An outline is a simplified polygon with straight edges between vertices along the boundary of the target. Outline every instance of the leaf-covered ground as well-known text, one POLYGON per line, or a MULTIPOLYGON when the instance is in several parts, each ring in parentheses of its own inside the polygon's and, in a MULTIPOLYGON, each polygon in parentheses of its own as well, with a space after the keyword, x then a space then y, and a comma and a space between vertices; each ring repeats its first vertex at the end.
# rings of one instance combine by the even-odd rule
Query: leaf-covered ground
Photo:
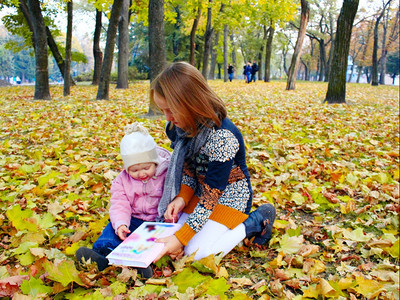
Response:
POLYGON ((78 266, 73 255, 79 247, 92 245, 108 221, 107 211, 111 181, 122 168, 118 149, 124 125, 137 120, 145 122, 158 143, 168 148, 168 142, 163 132, 165 121, 161 118, 151 120, 140 118, 148 109, 148 83, 131 84, 129 90, 117 90, 111 87, 110 101, 95 101, 96 87, 72 87, 72 97, 62 98, 62 87, 51 87, 52 101, 32 101, 33 87, 0 87, 1 132, 0 138, 0 297, 19 299, 170 299, 214 298, 219 299, 399 299, 399 110, 398 87, 348 84, 348 105, 322 105, 327 87, 325 83, 297 83, 297 91, 284 91, 284 82, 245 84, 238 81, 231 83, 211 81, 211 85, 227 104, 230 118, 239 126, 245 138, 254 194, 254 207, 268 201, 277 207, 277 218, 270 244, 259 249, 246 240, 224 258, 212 257, 193 264, 190 257, 173 262, 165 260, 155 268, 155 276, 146 282, 131 269, 112 266, 99 273, 93 265, 78 266))

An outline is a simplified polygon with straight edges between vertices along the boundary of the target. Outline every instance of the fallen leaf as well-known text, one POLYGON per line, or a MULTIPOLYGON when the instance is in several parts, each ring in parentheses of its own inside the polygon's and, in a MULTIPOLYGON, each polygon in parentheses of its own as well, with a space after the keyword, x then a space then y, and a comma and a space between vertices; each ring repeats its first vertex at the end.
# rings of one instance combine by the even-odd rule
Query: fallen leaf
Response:
POLYGON ((20 291, 20 287, 23 281, 29 279, 29 276, 25 275, 15 275, 17 276, 13 276, 0 280, 0 296, 3 297, 12 297, 16 292, 20 291))

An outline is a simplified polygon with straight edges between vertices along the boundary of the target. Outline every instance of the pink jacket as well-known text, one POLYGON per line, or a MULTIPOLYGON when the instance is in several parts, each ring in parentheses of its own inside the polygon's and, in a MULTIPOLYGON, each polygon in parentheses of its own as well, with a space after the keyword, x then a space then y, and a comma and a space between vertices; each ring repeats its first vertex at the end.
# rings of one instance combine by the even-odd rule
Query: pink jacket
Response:
POLYGON ((157 146, 157 150, 161 162, 157 167, 155 176, 145 183, 139 180, 133 179, 124 169, 114 180, 111 187, 111 204, 109 212, 111 222, 115 231, 122 225, 130 226, 131 216, 146 221, 154 221, 158 214, 157 208, 163 192, 163 187, 171 155, 170 152, 163 148, 157 146))

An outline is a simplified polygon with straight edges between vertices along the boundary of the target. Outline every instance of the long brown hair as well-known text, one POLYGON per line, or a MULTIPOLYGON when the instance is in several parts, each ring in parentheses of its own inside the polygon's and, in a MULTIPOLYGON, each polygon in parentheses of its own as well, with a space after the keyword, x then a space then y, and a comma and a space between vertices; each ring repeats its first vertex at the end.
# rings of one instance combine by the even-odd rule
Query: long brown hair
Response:
POLYGON ((183 120, 186 126, 185 131, 187 131, 191 137, 196 135, 200 125, 208 126, 211 119, 217 126, 221 126, 221 122, 227 115, 227 111, 223 102, 209 86, 200 72, 193 66, 185 62, 174 62, 166 68, 155 78, 151 84, 150 97, 154 99, 154 92, 156 92, 165 99, 169 107, 174 113, 179 120, 183 120))

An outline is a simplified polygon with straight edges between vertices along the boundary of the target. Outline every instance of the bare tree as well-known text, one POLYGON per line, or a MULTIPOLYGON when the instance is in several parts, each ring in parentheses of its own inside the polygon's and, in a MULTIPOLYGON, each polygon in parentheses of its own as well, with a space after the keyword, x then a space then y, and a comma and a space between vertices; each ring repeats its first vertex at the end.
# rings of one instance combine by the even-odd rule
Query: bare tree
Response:
POLYGON ((330 65, 332 57, 333 49, 333 37, 334 15, 336 15, 336 1, 328 0, 330 1, 316 1, 308 2, 315 5, 317 9, 315 12, 310 14, 320 17, 317 21, 317 30, 312 30, 312 26, 307 32, 307 35, 314 40, 318 42, 319 48, 318 76, 318 81, 324 81, 328 82, 329 77, 330 65), (332 45, 328 57, 327 51, 330 44, 332 45))

